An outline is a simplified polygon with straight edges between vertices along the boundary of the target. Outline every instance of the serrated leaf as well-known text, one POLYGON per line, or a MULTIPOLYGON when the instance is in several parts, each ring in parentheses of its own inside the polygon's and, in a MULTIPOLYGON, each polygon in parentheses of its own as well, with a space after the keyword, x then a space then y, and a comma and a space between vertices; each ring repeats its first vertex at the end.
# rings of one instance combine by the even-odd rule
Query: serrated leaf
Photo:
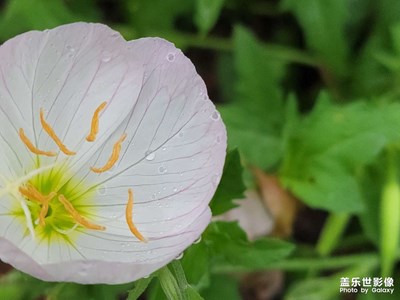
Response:
POLYGON ((194 20, 199 30, 202 34, 207 34, 212 28, 215 24, 218 18, 225 1, 226 0, 196 0, 196 8, 194 20))
POLYGON ((181 262, 184 269, 187 280, 196 290, 200 290, 205 287, 209 285, 210 278, 210 274, 209 257, 208 249, 204 242, 197 243, 199 244, 194 244, 186 250, 181 262))
POLYGON ((346 74, 346 63, 348 52, 347 42, 345 38, 345 27, 347 20, 350 16, 348 13, 348 1, 344 0, 284 0, 283 7, 291 11, 297 18, 304 32, 308 46, 317 53, 335 74, 342 76, 346 74))
POLYGON ((246 160, 262 168, 268 168, 275 164, 281 156, 280 132, 284 122, 282 117, 284 108, 280 83, 283 77, 285 62, 271 58, 266 50, 249 31, 242 27, 236 27, 234 33, 234 61, 237 78, 235 85, 235 96, 233 101, 219 107, 221 113, 228 130, 228 139, 230 146, 239 146, 246 160))
POLYGON ((67 7, 63 1, 59 0, 35 0, 37 1, 29 0, 9 0, 6 5, 0 19, 0 28, 3 28, 0 32, 0 39, 5 40, 13 36, 23 32, 35 29, 37 30, 41 30, 55 27, 62 24, 74 22, 79 20, 67 7))
POLYGON ((223 213, 237 206, 231 201, 235 199, 239 199, 244 197, 245 186, 242 179, 243 168, 241 165, 239 151, 236 149, 231 151, 227 154, 222 177, 216 192, 212 200, 210 205, 213 215, 218 215, 223 213))
POLYGON ((138 31, 140 36, 145 36, 149 34, 154 34, 154 32, 160 33, 161 32, 173 30, 178 17, 187 15, 193 10, 194 4, 192 1, 180 0, 155 0, 151 1, 143 0, 138 0, 134 1, 127 1, 124 3, 129 14, 128 15, 130 23, 132 24, 136 31, 138 31))
POLYGON ((231 270, 249 271, 267 268, 269 265, 286 257, 292 252, 294 248, 292 244, 277 239, 269 238, 263 238, 253 242, 249 242, 244 231, 239 226, 237 222, 213 222, 207 229, 203 236, 206 244, 210 247, 212 262, 212 268, 216 270, 232 271, 231 270))
POLYGON ((285 155, 280 174, 281 181, 297 196, 311 206, 338 212, 358 212, 362 210, 363 206, 359 183, 356 173, 358 168, 372 161, 388 143, 398 141, 400 137, 400 132, 394 128, 400 128, 400 105, 396 103, 379 105, 371 103, 357 102, 342 106, 331 104, 322 96, 317 106, 312 113, 303 119, 293 131, 285 155))

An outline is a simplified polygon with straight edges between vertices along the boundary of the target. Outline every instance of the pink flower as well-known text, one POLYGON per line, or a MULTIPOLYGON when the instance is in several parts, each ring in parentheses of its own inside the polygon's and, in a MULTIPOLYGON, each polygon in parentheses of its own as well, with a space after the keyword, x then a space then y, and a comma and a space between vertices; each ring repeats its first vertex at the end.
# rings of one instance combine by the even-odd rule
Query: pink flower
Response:
POLYGON ((226 150, 226 132, 220 116, 207 96, 205 85, 188 59, 170 43, 158 38, 147 38, 126 42, 118 33, 103 25, 97 24, 75 23, 42 32, 32 31, 18 36, 4 43, 0 49, 0 259, 33 276, 48 281, 68 281, 84 283, 121 283, 133 281, 150 274, 176 257, 197 239, 210 221, 211 214, 208 206, 221 176, 226 150))

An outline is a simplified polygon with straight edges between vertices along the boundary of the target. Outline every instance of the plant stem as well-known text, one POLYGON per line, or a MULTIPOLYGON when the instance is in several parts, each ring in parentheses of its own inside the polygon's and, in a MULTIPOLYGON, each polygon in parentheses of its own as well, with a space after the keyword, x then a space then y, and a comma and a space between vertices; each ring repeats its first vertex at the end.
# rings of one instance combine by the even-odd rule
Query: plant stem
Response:
MULTIPOLYGON (((289 259, 270 264, 269 266, 262 269, 276 269, 288 271, 297 271, 312 270, 314 271, 330 269, 328 270, 340 269, 354 265, 361 264, 372 261, 378 261, 380 256, 376 253, 367 253, 365 254, 361 254, 341 256, 334 257, 318 258, 297 258, 289 259)), ((217 273, 242 272, 255 271, 240 267, 241 266, 236 267, 230 266, 217 266, 213 268, 213 271, 217 273)))
POLYGON ((346 213, 338 213, 336 214, 334 213, 329 215, 326 221, 319 238, 316 248, 317 252, 322 256, 326 256, 330 255, 337 245, 342 236, 345 229, 348 223, 350 218, 350 214, 346 213))
MULTIPOLYGON (((151 36, 160 36, 173 42, 179 47, 191 47, 209 49, 224 52, 229 52, 234 50, 234 46, 232 40, 228 38, 209 36, 204 37, 196 34, 186 33, 178 31, 169 31, 161 32, 159 31, 155 32, 150 31, 145 34, 151 36)), ((276 59, 286 60, 290 63, 296 63, 316 67, 320 67, 320 62, 313 57, 297 49, 281 45, 269 43, 263 43, 266 55, 268 55, 276 59)), ((122 34, 127 40, 134 39, 141 37, 139 33, 133 30, 132 26, 126 26, 120 24, 113 26, 113 27, 122 33, 122 34)))
POLYGON ((399 242, 400 210, 400 189, 398 181, 396 151, 391 147, 387 152, 387 178, 382 191, 380 219, 381 217, 381 238, 380 242, 381 258, 381 272, 383 277, 390 276, 393 272, 394 265, 396 261, 396 254, 399 242))

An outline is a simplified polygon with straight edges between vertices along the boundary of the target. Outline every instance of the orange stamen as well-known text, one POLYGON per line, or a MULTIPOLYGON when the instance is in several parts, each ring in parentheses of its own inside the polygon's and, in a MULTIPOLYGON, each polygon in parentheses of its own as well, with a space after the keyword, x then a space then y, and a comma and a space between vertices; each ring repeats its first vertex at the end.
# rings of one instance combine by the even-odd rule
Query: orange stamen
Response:
POLYGON ((128 201, 126 208, 126 221, 130 230, 139 240, 143 242, 148 242, 138 230, 134 224, 132 219, 133 203, 133 193, 131 189, 129 189, 128 192, 129 196, 128 201))
POLYGON ((73 207, 72 203, 67 200, 63 195, 59 195, 58 200, 63 204, 65 208, 71 215, 74 220, 78 223, 86 228, 96 230, 103 230, 107 229, 103 226, 97 225, 93 223, 92 223, 79 214, 79 212, 73 207))
POLYGON ((43 128, 47 133, 53 140, 58 146, 63 153, 67 155, 74 155, 77 153, 72 151, 71 151, 68 149, 66 147, 59 138, 56 134, 52 127, 45 121, 44 116, 44 112, 42 108, 40 111, 40 120, 43 128))
POLYGON ((121 145, 124 140, 126 139, 127 135, 125 132, 121 137, 114 145, 112 153, 108 161, 103 167, 99 168, 91 167, 91 170, 96 173, 101 173, 106 171, 112 168, 117 161, 118 160, 121 149, 121 145))
POLYGON ((99 130, 99 115, 101 111, 105 108, 107 103, 105 102, 104 102, 100 104, 100 105, 95 111, 92 118, 91 126, 91 130, 89 134, 86 138, 87 141, 92 142, 96 139, 97 134, 99 130))
POLYGON ((56 196, 56 192, 52 192, 46 196, 42 194, 36 189, 32 186, 29 185, 27 188, 21 187, 19 187, 19 190, 24 196, 41 204, 41 210, 39 214, 39 221, 41 226, 45 226, 45 218, 48 212, 49 206, 49 202, 56 196))
POLYGON ((55 192, 51 192, 51 193, 43 198, 43 202, 40 213, 39 214, 39 222, 41 226, 45 226, 45 219, 47 215, 49 207, 49 203, 56 195, 56 193, 55 192))
POLYGON ((23 187, 19 187, 19 190, 21 194, 30 200, 33 200, 41 204, 42 204, 42 202, 41 197, 37 197, 31 190, 23 187))
POLYGON ((19 134, 20 138, 22 141, 32 153, 40 155, 51 156, 55 156, 56 154, 55 152, 49 151, 44 151, 40 150, 33 145, 32 143, 26 136, 23 129, 21 127, 19 130, 19 134))

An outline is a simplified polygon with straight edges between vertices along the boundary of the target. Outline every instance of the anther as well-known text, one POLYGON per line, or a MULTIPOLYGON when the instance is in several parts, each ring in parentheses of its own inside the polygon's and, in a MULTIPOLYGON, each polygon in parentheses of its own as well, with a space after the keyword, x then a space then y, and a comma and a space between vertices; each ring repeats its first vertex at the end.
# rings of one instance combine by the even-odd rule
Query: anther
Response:
POLYGON ((43 128, 46 132, 53 140, 64 154, 69 155, 74 155, 77 153, 72 151, 71 151, 64 145, 60 139, 56 134, 52 127, 48 124, 44 118, 44 113, 43 109, 40 109, 40 118, 41 124, 43 128))
POLYGON ((91 130, 89 134, 86 138, 87 141, 92 142, 95 140, 99 130, 99 116, 101 111, 106 107, 107 103, 108 102, 104 102, 100 104, 100 105, 95 111, 92 118, 91 126, 91 130))
POLYGON ((117 161, 118 160, 121 149, 121 145, 124 140, 126 139, 127 135, 125 132, 115 144, 114 144, 112 153, 109 159, 106 164, 102 167, 99 168, 91 167, 91 170, 96 173, 101 173, 106 171, 112 168, 117 161))
POLYGON ((41 226, 45 226, 45 218, 47 215, 49 207, 49 202, 56 196, 56 192, 52 192, 46 196, 42 194, 36 189, 32 186, 28 184, 27 188, 22 187, 18 187, 21 194, 27 198, 32 201, 39 202, 37 203, 41 204, 41 209, 39 215, 39 222, 41 226))
POLYGON ((55 192, 51 192, 51 193, 43 198, 43 202, 40 213, 39 214, 39 223, 41 226, 45 226, 45 219, 47 215, 49 208, 49 203, 56 195, 56 193, 55 192))
POLYGON ((63 195, 59 195, 58 200, 63 204, 65 209, 67 210, 75 221, 84 227, 89 229, 105 231, 103 230, 107 229, 103 226, 102 226, 92 223, 82 216, 79 213, 73 206, 71 202, 66 199, 63 195))
POLYGON ((128 190, 129 199, 128 197, 128 202, 126 208, 126 214, 125 212, 126 217, 126 221, 130 230, 134 236, 138 238, 139 240, 143 242, 147 242, 146 238, 143 237, 143 236, 138 230, 134 224, 132 219, 133 203, 133 193, 131 189, 128 190))
POLYGON ((55 152, 49 151, 44 151, 40 150, 33 145, 32 143, 26 136, 23 129, 21 127, 19 130, 19 134, 20 138, 22 141, 32 153, 40 155, 51 156, 55 156, 56 154, 55 152))

